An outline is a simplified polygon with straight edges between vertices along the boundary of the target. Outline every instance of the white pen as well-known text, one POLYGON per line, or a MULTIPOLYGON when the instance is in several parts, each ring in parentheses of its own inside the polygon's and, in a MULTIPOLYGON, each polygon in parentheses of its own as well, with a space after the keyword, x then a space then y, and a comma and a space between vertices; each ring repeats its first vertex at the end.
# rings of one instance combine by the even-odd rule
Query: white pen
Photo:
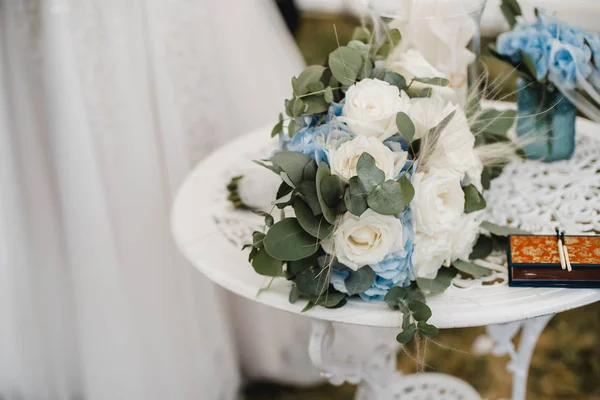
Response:
POLYGON ((557 232, 556 238, 557 236, 557 245, 559 253, 560 261, 562 270, 566 270, 566 264, 564 250, 563 242, 562 242, 560 234, 560 229, 557 227, 555 227, 555 231, 557 232))

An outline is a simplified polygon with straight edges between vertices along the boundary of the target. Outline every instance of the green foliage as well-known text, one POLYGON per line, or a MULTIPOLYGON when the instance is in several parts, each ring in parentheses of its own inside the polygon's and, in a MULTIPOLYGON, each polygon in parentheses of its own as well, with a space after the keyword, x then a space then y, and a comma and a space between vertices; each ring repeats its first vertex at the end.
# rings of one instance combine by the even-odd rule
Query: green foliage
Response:
POLYGON ((393 48, 398 44, 401 38, 400 30, 396 29, 392 29, 387 32, 386 41, 377 51, 377 55, 383 57, 387 57, 390 53, 393 48))
POLYGON ((283 262, 272 257, 268 253, 265 248, 258 248, 252 258, 251 263, 253 267, 257 273, 264 276, 275 277, 282 276, 283 274, 282 270, 283 262))
POLYGON ((346 206, 349 212, 357 216, 361 216, 368 208, 367 199, 368 193, 357 176, 350 178, 348 187, 345 193, 344 200, 346 206))
POLYGON ((311 160, 309 156, 300 152, 280 151, 273 155, 270 160, 274 166, 278 166, 281 171, 285 172, 295 185, 299 185, 303 180, 303 175, 304 169, 311 160))
POLYGON ((389 180, 379 185, 376 186, 367 197, 367 205, 374 211, 383 215, 395 215, 405 211, 407 204, 404 200, 405 198, 402 190, 402 186, 398 181, 389 180))
POLYGON ((331 175, 323 178, 320 187, 323 199, 324 202, 330 207, 336 207, 343 197, 346 188, 346 184, 344 182, 339 176, 335 175, 331 175))
POLYGON ((413 140, 416 130, 415 126, 411 119, 407 114, 403 112, 399 112, 396 116, 396 125, 401 135, 402 136, 407 139, 409 143, 413 140))
POLYGON ((289 302, 292 304, 294 304, 299 300, 300 296, 300 292, 297 285, 295 284, 293 284, 289 296, 289 302))
POLYGON ((486 206, 486 202, 483 196, 477 189, 473 184, 467 186, 462 188, 464 192, 465 201, 465 205, 464 209, 465 213, 471 213, 477 211, 483 210, 486 206))
POLYGON ((261 211, 254 210, 253 213, 264 218, 265 225, 268 227, 271 227, 274 223, 274 219, 272 215, 268 213, 261 211))
POLYGON ((499 236, 506 237, 510 235, 519 235, 528 234, 529 232, 520 229, 503 226, 498 225, 487 221, 481 223, 481 227, 489 232, 494 235, 499 236))
POLYGON ((414 337, 417 332, 429 337, 437 336, 437 328, 426 323, 432 316, 431 309, 425 304, 425 296, 419 288, 413 286, 404 288, 395 287, 390 290, 385 297, 384 300, 392 310, 400 310, 403 314, 402 331, 396 338, 399 343, 405 345, 409 343, 414 337))
POLYGON ((399 90, 405 90, 407 87, 407 83, 405 78, 401 75, 397 73, 390 71, 385 70, 384 73, 383 80, 387 82, 391 85, 398 87, 399 90))
POLYGON ((352 48, 344 46, 342 46, 330 53, 328 61, 329 67, 334 77, 342 84, 348 86, 354 84, 363 66, 363 58, 359 52, 352 48))
POLYGON ((304 230, 296 218, 285 218, 274 225, 270 228, 264 240, 264 245, 266 250, 270 256, 278 260, 287 261, 293 261, 302 259, 310 256, 315 253, 319 247, 316 239, 304 230))
POLYGON ((403 202, 407 205, 413 200, 415 193, 414 187, 408 178, 406 174, 403 174, 398 180, 401 189, 403 202))
POLYGON ((327 238, 333 232, 333 226, 326 221, 324 217, 320 216, 315 216, 308 205, 302 199, 296 199, 293 206, 296 218, 303 229, 312 236, 321 240, 327 238))
POLYGON ((323 194, 321 188, 324 179, 331 176, 329 167, 325 162, 321 162, 318 167, 316 178, 316 188, 318 200, 323 214, 327 222, 334 225, 337 215, 336 210, 332 207, 328 206, 323 197, 323 194))
MULTIPOLYGON (((322 214, 322 210, 318 196, 317 192, 316 183, 313 181, 303 181, 296 189, 294 192, 295 195, 303 200, 309 206, 314 216, 322 214)), ((294 199, 289 200, 292 206, 294 203, 294 199)))
POLYGON ((453 262, 453 266, 461 272, 465 273, 474 277, 480 277, 489 276, 492 272, 490 269, 482 267, 473 263, 468 262, 459 260, 453 262))
POLYGON ((469 257, 470 260, 483 259, 489 256, 492 252, 494 248, 493 239, 489 237, 484 235, 480 235, 477 241, 474 246, 472 251, 469 257))
POLYGON ((326 273, 322 273, 321 269, 314 267, 310 267, 302 270, 297 273, 294 280, 300 292, 308 296, 322 296, 326 291, 329 284, 329 280, 326 273))
POLYGON ((385 179, 385 175, 383 171, 376 166, 375 159, 369 154, 365 152, 360 157, 357 164, 357 174, 366 191, 371 193, 375 187, 384 183, 385 179))
POLYGON ((367 29, 363 27, 356 27, 354 31, 351 39, 359 41, 363 43, 368 44, 371 40, 371 32, 367 29))
POLYGON ((443 267, 439 270, 435 279, 431 279, 417 278, 416 282, 419 288, 425 292, 433 294, 438 294, 443 292, 450 286, 451 282, 457 274, 459 272, 454 268, 450 267, 450 268, 443 267))
POLYGON ((324 66, 316 65, 311 65, 306 68, 298 77, 297 82, 297 89, 295 94, 299 96, 305 94, 309 92, 309 85, 317 83, 321 83, 320 80, 326 68, 324 66))
POLYGON ((351 271, 349 276, 345 281, 346 286, 349 295, 356 295, 362 293, 371 288, 375 278, 375 272, 368 266, 364 266, 356 271, 351 271))
POLYGON ((415 77, 417 78, 413 78, 413 81, 419 82, 424 84, 436 86, 440 86, 445 87, 449 85, 449 80, 445 78, 437 77, 430 78, 420 77, 415 77))
POLYGON ((502 12, 512 30, 517 22, 517 17, 522 15, 522 11, 520 6, 517 0, 502 0, 501 7, 502 12))

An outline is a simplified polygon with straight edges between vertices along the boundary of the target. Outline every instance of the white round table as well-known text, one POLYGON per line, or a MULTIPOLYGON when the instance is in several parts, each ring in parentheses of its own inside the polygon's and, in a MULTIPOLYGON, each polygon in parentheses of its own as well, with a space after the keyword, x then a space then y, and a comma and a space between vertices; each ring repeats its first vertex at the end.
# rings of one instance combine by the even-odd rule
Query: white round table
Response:
MULTIPOLYGON (((303 300, 292 304, 288 301, 291 284, 283 278, 275 279, 265 291, 266 278, 255 273, 241 247, 251 239, 251 232, 262 226, 262 219, 249 212, 233 209, 227 201, 226 183, 234 176, 243 174, 250 160, 267 157, 275 145, 269 138, 270 127, 246 135, 219 149, 195 167, 178 192, 172 211, 172 232, 179 249, 199 270, 216 283, 237 294, 278 309, 300 314, 305 305, 303 300)), ((600 232, 600 149, 600 126, 578 119, 577 150, 572 160, 549 164, 530 161, 508 165, 486 194, 488 205, 488 220, 501 224, 519 225, 528 231, 552 233, 554 226, 559 225, 569 233, 600 232)), ((513 373, 513 400, 524 399, 529 365, 536 342, 546 324, 555 313, 586 305, 600 300, 600 290, 513 288, 506 286, 506 268, 499 268, 487 281, 457 279, 447 291, 440 295, 428 297, 427 301, 433 313, 431 323, 440 328, 487 326, 488 335, 495 341, 494 355, 509 354, 512 359, 508 369, 513 373), (512 339, 521 330, 521 337, 518 348, 513 345, 512 339), (492 279, 501 279, 501 283, 489 284, 492 279)), ((331 321, 383 328, 401 326, 400 312, 390 310, 384 303, 370 303, 354 300, 339 309, 314 308, 303 314, 313 319, 313 330, 309 350, 313 363, 323 371, 333 384, 345 382, 361 383, 358 399, 418 399, 418 393, 427 393, 433 399, 479 399, 473 389, 457 379, 439 374, 415 374, 412 379, 395 377, 395 355, 398 347, 391 343, 385 345, 368 360, 343 360, 330 351, 334 331, 331 321), (387 367, 388 374, 380 372, 387 367)))

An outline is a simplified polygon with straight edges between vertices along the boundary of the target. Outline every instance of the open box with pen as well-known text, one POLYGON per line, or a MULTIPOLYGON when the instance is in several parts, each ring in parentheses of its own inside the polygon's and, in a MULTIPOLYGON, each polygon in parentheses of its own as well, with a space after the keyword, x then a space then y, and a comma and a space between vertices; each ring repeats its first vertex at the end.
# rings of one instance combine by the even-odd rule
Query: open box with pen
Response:
POLYGON ((555 287, 578 288, 600 288, 600 236, 567 236, 557 228, 557 235, 514 235, 509 237, 508 258, 509 286, 518 287, 555 287))

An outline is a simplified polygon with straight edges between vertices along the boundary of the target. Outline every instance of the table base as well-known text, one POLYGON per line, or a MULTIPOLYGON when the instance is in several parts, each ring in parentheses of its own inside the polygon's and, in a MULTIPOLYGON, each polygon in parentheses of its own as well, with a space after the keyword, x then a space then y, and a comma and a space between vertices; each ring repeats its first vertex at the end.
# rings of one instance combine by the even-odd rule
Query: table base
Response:
MULTIPOLYGON (((422 373, 403 375, 396 370, 396 361, 400 346, 396 344, 380 343, 365 359, 338 359, 333 352, 333 345, 335 338, 335 326, 332 322, 313 319, 312 330, 309 346, 309 354, 313 363, 332 384, 337 386, 346 382, 359 385, 356 400, 421 400, 425 399, 446 400, 482 400, 479 395, 468 383, 449 375, 437 373, 422 373)), ((532 356, 536 343, 544 328, 553 315, 549 315, 532 319, 487 327, 487 335, 495 342, 491 353, 497 356, 509 355, 511 359, 506 369, 513 375, 512 400, 525 400, 527 377, 532 356), (514 345, 513 338, 521 331, 518 348, 514 345)))

